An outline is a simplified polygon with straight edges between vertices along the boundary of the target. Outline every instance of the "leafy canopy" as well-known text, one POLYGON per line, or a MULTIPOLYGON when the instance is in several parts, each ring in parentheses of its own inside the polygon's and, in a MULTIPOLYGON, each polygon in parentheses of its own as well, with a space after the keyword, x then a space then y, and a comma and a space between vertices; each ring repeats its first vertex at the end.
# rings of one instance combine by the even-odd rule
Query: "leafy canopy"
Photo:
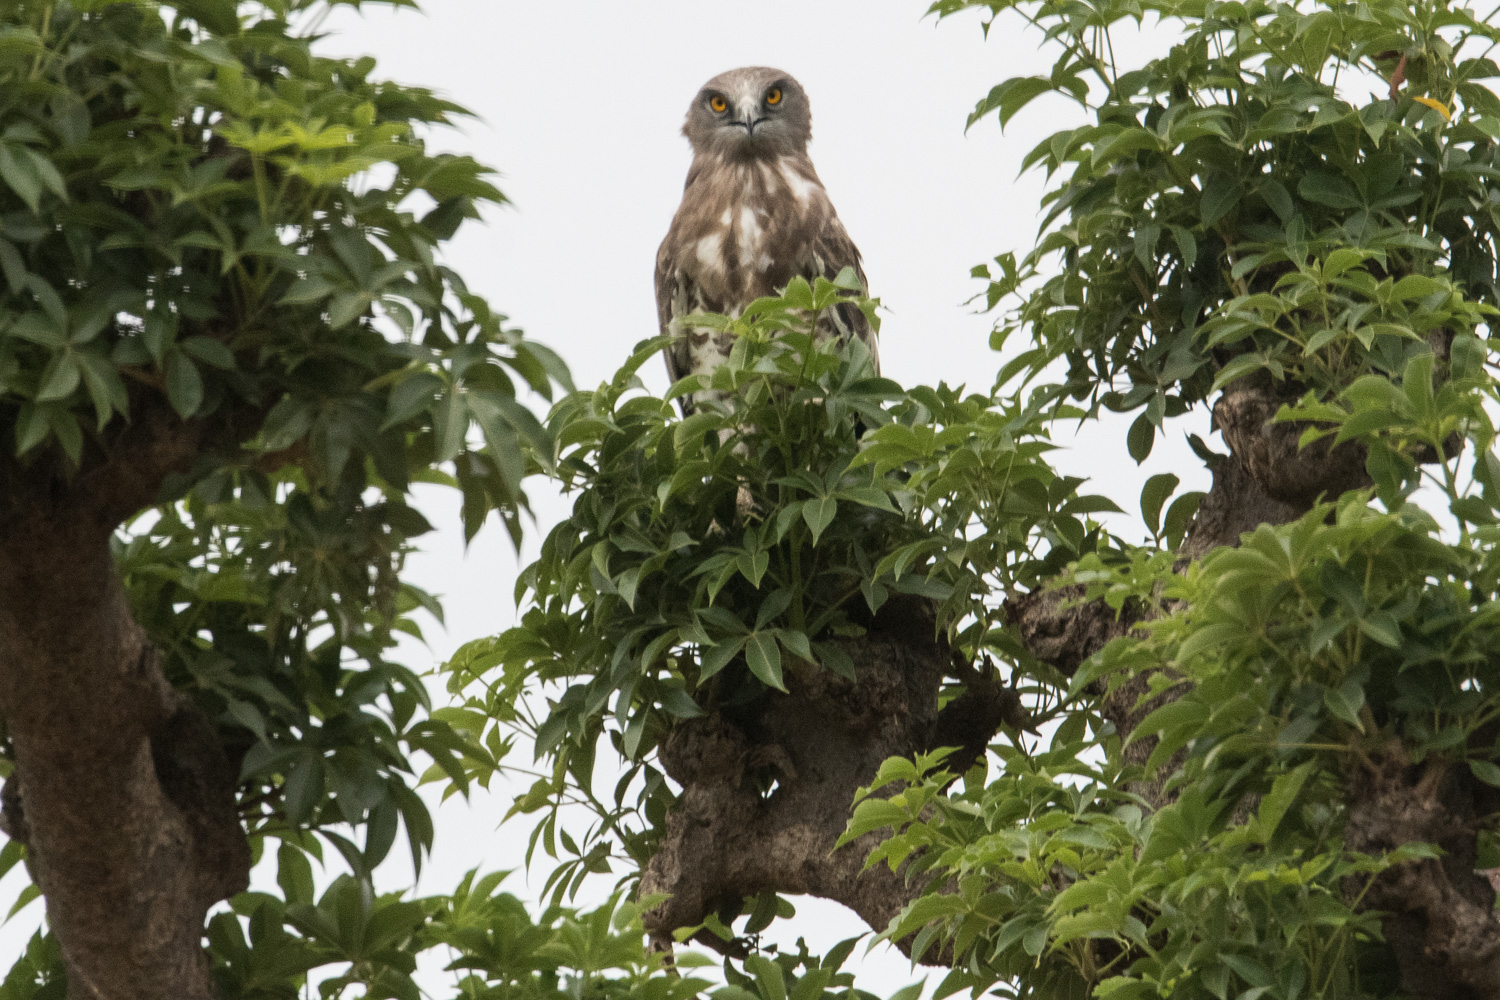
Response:
MULTIPOLYGON (((1012 366, 1040 379, 1065 362, 1067 392, 1099 408, 1144 409, 1128 434, 1132 454, 1143 459, 1163 421, 1222 387, 1250 384, 1282 401, 1277 420, 1297 422, 1303 447, 1326 435, 1362 450, 1373 489, 1315 506, 1305 517, 1183 566, 1170 550, 1102 548, 1083 557, 1059 580, 1151 622, 1088 661, 1068 686, 1074 706, 1048 740, 995 747, 1004 772, 954 789, 937 759, 889 763, 870 790, 909 781, 894 797, 861 801, 849 832, 898 827, 871 863, 913 861, 959 893, 929 892, 886 931, 952 947, 956 970, 939 991, 994 988, 1001 996, 1208 997, 1398 996, 1392 947, 1361 902, 1378 872, 1439 853, 1421 842, 1370 853, 1352 849, 1355 804, 1380 767, 1421 767, 1484 801, 1496 782, 1494 628, 1496 509, 1493 417, 1497 392, 1487 340, 1495 302, 1494 160, 1500 103, 1480 80, 1500 75, 1488 57, 1500 30, 1463 6, 1435 3, 953 3, 934 4, 941 17, 972 7, 1040 30, 1059 56, 1050 76, 1004 81, 974 111, 1006 121, 1044 92, 1078 101, 1093 120, 1044 140, 1027 158, 1057 178, 1039 246, 1019 264, 1003 255, 988 289, 992 306, 1019 289, 1018 303, 997 323, 996 342, 1023 328, 1033 340, 1012 366), (1136 68, 1116 65, 1109 32, 1146 18, 1175 31, 1169 52, 1136 68), (1165 698, 1128 733, 1098 714, 1105 694, 1130 684, 1165 698), (1142 780, 1166 781, 1166 805, 1144 809, 1142 780), (1145 763, 1131 764, 1125 749, 1155 739, 1145 763)), ((1176 477, 1148 483, 1141 509, 1152 522, 1176 477)), ((1491 817, 1470 849, 1479 868, 1495 865, 1491 817)))
MULTIPOLYGON (((294 27, 327 3, 18 1, 0 31, 0 409, 19 460, 78 471, 116 447, 125 420, 165 411, 181 422, 265 420, 246 452, 213 455, 117 544, 133 603, 175 682, 195 694, 243 756, 241 806, 257 852, 276 844, 279 894, 245 893, 210 921, 209 952, 225 997, 294 997, 321 968, 324 995, 413 996, 417 955, 442 946, 466 995, 687 997, 704 983, 665 975, 642 949, 638 905, 618 902, 582 915, 560 905, 591 871, 639 872, 674 800, 651 755, 673 722, 781 687, 788 669, 846 671, 836 640, 858 634, 892 593, 927 598, 955 649, 1001 662, 1048 739, 1007 731, 992 749, 1003 771, 944 774, 940 755, 885 764, 848 831, 894 828, 871 864, 907 862, 940 878, 885 933, 951 949, 954 969, 939 990, 1056 997, 1394 996, 1379 922, 1356 905, 1374 874, 1433 850, 1414 843, 1378 855, 1349 848, 1348 803, 1362 763, 1385 753, 1452 772, 1475 788, 1500 784, 1492 661, 1497 503, 1487 327, 1496 300, 1493 162, 1500 126, 1489 20, 1453 4, 940 0, 933 12, 1022 20, 1059 54, 1049 75, 1005 80, 974 111, 1005 123, 1043 93, 1078 102, 1088 119, 1045 140, 1027 159, 1055 178, 1036 250, 980 268, 1001 348, 1020 330, 1028 340, 987 393, 876 380, 861 349, 814 344, 810 317, 850 295, 838 282, 797 283, 732 321, 736 351, 711 384, 723 397, 690 416, 645 393, 634 375, 663 345, 643 341, 614 381, 564 398, 545 428, 514 400, 517 388, 568 384, 556 358, 510 331, 435 253, 494 191, 475 162, 426 152, 425 130, 461 112, 427 92, 371 80, 371 62, 326 59, 294 27), (1323 434, 1364 447, 1373 485, 1188 566, 1176 562, 1195 496, 1168 503, 1177 477, 1153 479, 1140 503, 1155 546, 1124 547, 1088 516, 1117 508, 1046 467, 1050 421, 1141 409, 1127 444, 1143 460, 1165 421, 1243 379, 1268 388, 1309 443, 1323 434), (459 485, 470 534, 497 508, 514 530, 527 470, 554 474, 575 502, 519 585, 529 607, 519 627, 466 647, 448 668, 456 705, 429 711, 421 680, 390 658, 393 639, 431 599, 400 581, 401 556, 428 525, 405 500, 411 481, 459 485), (418 750, 454 792, 489 783, 519 729, 552 766, 514 809, 545 814, 534 841, 565 862, 552 878, 553 906, 533 921, 491 874, 427 900, 375 892, 373 872, 403 826, 415 858, 431 845, 430 817, 411 787, 418 750), (1005 598, 1052 582, 1156 618, 1067 677, 1029 656, 1001 611, 1005 598), (1116 65, 1110 30, 1148 18, 1176 32, 1170 52, 1137 68, 1116 65), (1175 697, 1126 734, 1102 719, 1102 699, 1128 681, 1175 697), (602 739, 628 763, 610 801, 593 792, 594 762, 602 739), (352 872, 316 894, 311 865, 329 843, 352 872), (560 820, 569 800, 598 813, 576 840, 560 820), (1155 775, 1176 797, 1153 812, 1134 790, 1155 775), (1160 740, 1144 765, 1124 753, 1147 735, 1160 740)), ((852 941, 821 960, 804 952, 726 963, 724 1000, 832 997, 852 941)), ((60 956, 41 934, 0 989, 4 997, 59 996, 60 956)), ((790 910, 776 905, 749 914, 753 931, 790 910)), ((1500 861, 1486 831, 1479 861, 1500 861)))

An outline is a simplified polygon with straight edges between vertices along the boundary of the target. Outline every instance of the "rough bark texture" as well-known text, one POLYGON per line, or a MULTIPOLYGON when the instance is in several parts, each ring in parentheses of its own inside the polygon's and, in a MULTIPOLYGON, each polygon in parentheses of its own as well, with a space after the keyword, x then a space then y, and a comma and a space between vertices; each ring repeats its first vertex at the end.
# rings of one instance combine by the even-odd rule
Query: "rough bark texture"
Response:
POLYGON ((1008 600, 1005 606, 1007 622, 1017 629, 1026 648, 1036 657, 1069 677, 1092 655, 1111 641, 1126 634, 1140 618, 1140 613, 1129 604, 1118 614, 1101 601, 1084 601, 1085 588, 1079 584, 1049 589, 1040 588, 1008 600))
MULTIPOLYGON (((1500 808, 1500 802, 1475 802, 1475 795, 1493 796, 1464 773, 1408 765, 1399 748, 1349 779, 1348 848, 1379 855, 1411 842, 1435 843, 1446 852, 1442 859, 1405 864, 1377 878, 1362 902, 1364 908, 1387 912, 1382 925, 1398 967, 1402 987, 1416 1000, 1500 1000, 1500 922, 1494 915, 1496 892, 1490 873, 1474 871, 1478 822, 1500 808)), ((1218 546, 1238 544, 1241 535, 1263 523, 1282 524, 1304 515, 1317 501, 1370 485, 1363 450, 1349 444, 1329 449, 1326 439, 1300 451, 1296 447, 1304 426, 1271 422, 1284 399, 1268 379, 1236 381, 1214 405, 1214 419, 1232 453, 1213 465, 1213 484, 1180 551, 1185 559, 1198 559, 1218 546)), ((1011 603, 1012 617, 1032 654, 1068 673, 1140 619, 1126 615, 1117 620, 1107 607, 1071 604, 1067 587, 1056 591, 1035 593, 1011 603)), ((1148 680, 1144 675, 1118 687, 1106 697, 1100 711, 1123 733, 1130 733, 1145 715, 1172 698, 1170 692, 1142 703, 1148 680)), ((1133 789, 1158 806, 1169 799, 1162 785, 1175 768, 1171 762, 1133 789)), ((1157 742, 1145 737, 1125 749, 1127 763, 1144 764, 1157 742)))
MULTIPOLYGON (((1415 1000, 1492 1000, 1500 997, 1500 924, 1494 913, 1496 894, 1488 878, 1474 870, 1479 819, 1496 809, 1496 801, 1476 802, 1476 791, 1492 800, 1493 794, 1440 762, 1412 767, 1399 746, 1351 776, 1346 841, 1351 850, 1380 855, 1410 842, 1425 842, 1443 848, 1443 858, 1405 864, 1379 876, 1365 894, 1364 907, 1390 912, 1383 922, 1386 940, 1396 955, 1401 988, 1415 1000)), ((1351 892, 1364 886, 1350 885, 1351 892)))
POLYGON ((771 693, 760 705, 686 721, 674 728, 659 752, 663 768, 684 788, 679 805, 668 819, 660 847, 642 875, 641 896, 668 892, 671 897, 646 915, 646 925, 658 942, 669 946, 673 929, 694 926, 721 909, 738 913, 742 900, 767 892, 814 895, 843 902, 873 927, 882 929, 921 889, 882 864, 863 871, 866 857, 881 838, 877 831, 835 850, 833 846, 845 828, 856 789, 871 782, 880 764, 890 756, 908 756, 936 745, 961 746, 949 767, 967 767, 1003 721, 1019 721, 1019 702, 1013 692, 974 672, 966 694, 938 711, 938 692, 945 676, 956 672, 950 649, 934 640, 931 613, 916 601, 892 601, 864 638, 847 642, 859 679, 853 684, 826 670, 789 671, 788 694, 771 693))
POLYGON ((1225 389, 1213 410, 1215 422, 1232 453, 1262 495, 1304 513, 1322 496, 1333 500, 1346 491, 1372 485, 1365 468, 1365 450, 1353 442, 1331 447, 1332 437, 1325 437, 1300 450, 1298 444, 1306 424, 1271 422, 1280 406, 1293 400, 1277 392, 1268 374, 1238 380, 1225 389))
POLYGON ((1266 493, 1246 467, 1233 456, 1219 458, 1211 468, 1213 479, 1211 488, 1201 503, 1179 553, 1186 560, 1197 559, 1220 546, 1237 544, 1241 535, 1253 531, 1261 524, 1282 524, 1301 516, 1307 509, 1275 499, 1266 493))
MULTIPOLYGON (((662 765, 684 789, 680 805, 668 819, 661 847, 643 874, 641 894, 669 893, 672 897, 647 915, 647 927, 664 944, 676 928, 698 925, 711 913, 738 910, 743 899, 769 891, 812 894, 844 903, 879 930, 924 888, 883 866, 860 870, 879 832, 834 851, 856 789, 868 783, 883 759, 942 745, 963 747, 951 766, 967 766, 1003 723, 1026 725, 1014 693, 964 665, 953 665, 950 651, 931 642, 931 621, 908 605, 888 607, 867 638, 850 644, 860 681, 851 685, 825 672, 790 675, 790 695, 773 695, 749 712, 717 714, 678 725, 660 750, 662 765), (938 692, 945 676, 961 677, 969 693, 938 713, 938 692)), ((1414 840, 1436 843, 1448 852, 1443 860, 1406 865, 1381 877, 1364 900, 1365 907, 1389 911, 1385 926, 1407 990, 1417 999, 1500 1000, 1500 922, 1492 915, 1495 893, 1486 874, 1474 872, 1476 825, 1500 803, 1475 804, 1473 782, 1393 764, 1350 780, 1349 847, 1378 854, 1414 840)), ((1305 514, 1317 500, 1369 485, 1362 450, 1353 446, 1296 448, 1303 426, 1271 422, 1283 400, 1268 381, 1241 380, 1216 403, 1213 416, 1232 452, 1212 465, 1213 481, 1180 552, 1194 560, 1264 524, 1283 524, 1305 514)), ((1082 602, 1080 587, 1038 591, 1007 601, 1007 616, 1032 654, 1067 674, 1142 619, 1136 608, 1117 615, 1101 602, 1082 602)), ((1109 693, 1101 711, 1124 734, 1172 694, 1141 702, 1148 680, 1141 676, 1109 693)), ((1150 802, 1165 803, 1170 763, 1135 789, 1150 802)), ((1126 749, 1130 763, 1144 764, 1156 742, 1143 738, 1126 749)))
POLYGON ((16 766, 3 795, 5 832, 27 845, 31 870, 46 899, 48 920, 66 959, 70 998, 207 1000, 211 995, 209 971, 201 948, 207 908, 248 885, 249 850, 234 808, 236 774, 207 720, 168 685, 146 636, 133 620, 109 550, 110 533, 125 518, 153 501, 164 478, 189 466, 211 438, 208 430, 146 415, 113 442, 107 458, 94 454, 81 473, 68 477, 49 467, 0 466, 0 705, 16 766))

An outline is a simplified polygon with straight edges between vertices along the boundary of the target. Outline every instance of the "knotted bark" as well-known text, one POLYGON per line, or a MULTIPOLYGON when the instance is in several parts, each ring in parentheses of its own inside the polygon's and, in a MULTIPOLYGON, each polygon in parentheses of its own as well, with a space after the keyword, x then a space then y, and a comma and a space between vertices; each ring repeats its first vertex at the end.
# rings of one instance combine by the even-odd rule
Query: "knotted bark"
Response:
MULTIPOLYGON (((1469 775, 1435 759, 1420 767, 1412 764, 1398 744, 1352 770, 1348 784, 1351 794, 1345 832, 1348 849, 1378 856, 1412 842, 1432 843, 1444 852, 1440 858, 1405 863, 1378 876, 1364 895, 1363 907, 1388 912, 1383 922, 1386 941, 1395 954, 1402 990, 1414 1000, 1491 1000, 1500 996, 1500 924, 1495 915, 1496 893, 1489 880, 1475 871, 1479 821, 1500 806, 1494 790, 1470 780, 1469 775)), ((1354 894, 1365 887, 1353 878, 1347 890, 1354 894)))
POLYGON ((959 747, 948 767, 961 769, 971 763, 1003 721, 1019 720, 1019 698, 992 680, 972 672, 967 693, 939 712, 937 695, 946 675, 970 672, 954 664, 951 649, 934 637, 932 612, 921 602, 894 599, 874 622, 867 636, 844 644, 856 664, 857 683, 806 665, 787 671, 788 694, 772 692, 750 708, 726 709, 676 725, 658 752, 663 768, 684 789, 677 807, 668 817, 660 846, 643 873, 640 895, 671 894, 645 917, 646 926, 660 946, 669 947, 673 930, 698 925, 715 912, 739 913, 743 900, 768 892, 814 895, 844 903, 874 928, 882 929, 922 888, 883 864, 864 869, 865 859, 883 837, 878 830, 836 849, 858 788, 870 783, 884 759, 910 755, 938 745, 959 747))
MULTIPOLYGON (((1361 907, 1385 912, 1382 926, 1398 967, 1402 988, 1418 1000, 1500 1000, 1500 922, 1494 915, 1495 890, 1486 874, 1474 870, 1479 819, 1500 807, 1493 794, 1469 776, 1436 763, 1424 768, 1409 764, 1397 746, 1348 778, 1349 810, 1345 833, 1349 849, 1379 855, 1411 842, 1435 843, 1445 852, 1441 859, 1402 864, 1373 881, 1361 907)), ((1233 383, 1214 405, 1214 420, 1231 452, 1212 465, 1213 483, 1179 552, 1184 559, 1200 558, 1217 547, 1234 544, 1260 524, 1283 524, 1304 515, 1317 503, 1372 484, 1364 468, 1365 450, 1353 441, 1334 447, 1327 437, 1301 450, 1297 446, 1305 425, 1272 421, 1286 397, 1268 378, 1249 378, 1233 383)), ((1101 602, 1076 603, 1082 588, 1034 592, 1010 603, 1011 617, 1032 654, 1070 674, 1114 637, 1125 635, 1140 619, 1139 614, 1117 615, 1101 602)), ((1172 698, 1171 691, 1143 702, 1149 678, 1138 675, 1107 693, 1100 712, 1126 735, 1149 713, 1172 698)), ((1159 806, 1170 799, 1164 783, 1176 767, 1170 761, 1131 789, 1159 806)), ((1153 736, 1134 740, 1124 751, 1127 764, 1143 765, 1157 744, 1153 736)), ((1416 455, 1419 461, 1435 461, 1435 452, 1416 455)))
POLYGON ((248 885, 249 849, 235 810, 236 770, 226 758, 210 723, 165 680, 153 647, 133 618, 109 548, 115 525, 153 500, 165 476, 185 469, 202 450, 209 431, 146 416, 120 436, 108 460, 96 454, 83 472, 68 475, 43 463, 31 468, 0 462, 0 706, 16 767, 3 792, 4 831, 26 845, 31 873, 45 896, 48 920, 65 956, 69 998, 209 1000, 213 992, 201 941, 207 909, 248 885))

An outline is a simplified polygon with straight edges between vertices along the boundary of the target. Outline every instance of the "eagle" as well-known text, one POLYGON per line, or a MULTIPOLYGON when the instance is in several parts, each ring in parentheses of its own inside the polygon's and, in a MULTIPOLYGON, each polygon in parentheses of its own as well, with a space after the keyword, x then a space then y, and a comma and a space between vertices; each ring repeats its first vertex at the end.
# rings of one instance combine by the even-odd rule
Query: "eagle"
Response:
MULTIPOLYGON (((806 150, 812 134, 810 104, 804 88, 788 73, 769 67, 744 67, 720 74, 703 85, 689 108, 683 128, 694 152, 682 199, 656 257, 655 285, 661 331, 675 340, 664 352, 670 380, 709 373, 729 357, 734 334, 700 327, 684 327, 683 318, 701 311, 736 317, 757 297, 779 295, 794 277, 833 279, 846 268, 852 268, 862 289, 867 289, 859 251, 841 223, 806 150)), ((865 315, 850 302, 822 312, 814 332, 817 340, 860 338, 878 371, 877 339, 865 315)), ((708 389, 680 399, 684 415, 692 412, 693 404, 718 395, 708 389)))

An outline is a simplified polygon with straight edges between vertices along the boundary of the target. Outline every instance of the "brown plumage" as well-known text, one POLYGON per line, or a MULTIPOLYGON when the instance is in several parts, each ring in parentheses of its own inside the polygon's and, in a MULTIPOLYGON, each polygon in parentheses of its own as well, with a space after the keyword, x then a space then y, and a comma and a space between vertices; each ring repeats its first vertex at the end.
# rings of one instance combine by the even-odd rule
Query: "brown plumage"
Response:
MULTIPOLYGON (((696 311, 736 316, 755 298, 779 294, 794 276, 832 278, 851 266, 865 287, 860 255, 837 216, 808 155, 812 119, 806 93, 796 79, 774 68, 746 67, 721 74, 704 85, 690 107, 683 130, 695 151, 681 203, 656 258, 656 292, 662 332, 681 337, 664 353, 672 382, 691 374, 707 374, 728 356, 733 337, 704 328, 683 328, 681 318, 696 311)), ((816 336, 862 339, 878 369, 875 336, 862 312, 846 303, 820 315, 816 336)), ((711 398, 712 392, 698 391, 692 399, 711 398)), ((691 412, 691 401, 682 398, 684 412, 691 412)))

